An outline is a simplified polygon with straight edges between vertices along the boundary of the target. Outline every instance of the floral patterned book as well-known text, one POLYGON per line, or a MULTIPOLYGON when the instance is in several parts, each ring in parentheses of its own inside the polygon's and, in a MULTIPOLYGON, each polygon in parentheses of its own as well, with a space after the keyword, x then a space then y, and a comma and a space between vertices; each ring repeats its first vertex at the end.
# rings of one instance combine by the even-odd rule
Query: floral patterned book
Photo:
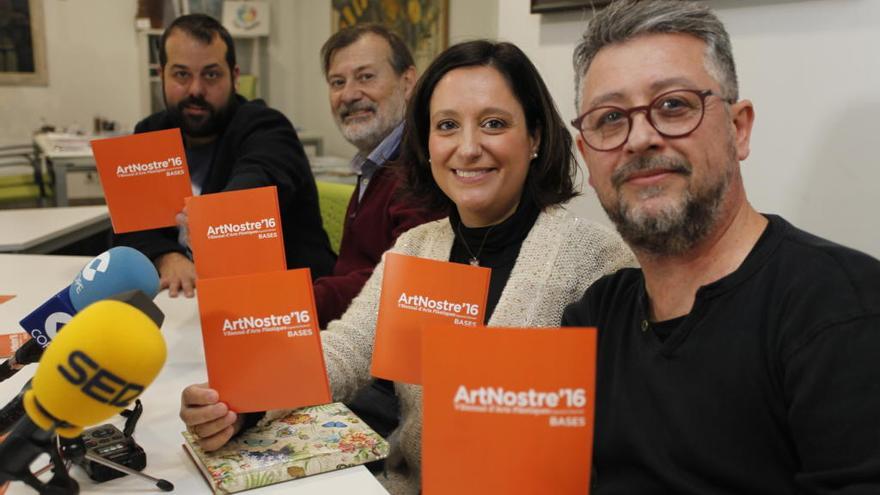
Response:
POLYGON ((388 455, 389 447, 387 442, 340 402, 294 410, 287 416, 257 425, 234 438, 222 448, 209 453, 203 451, 188 432, 182 432, 186 441, 184 446, 213 489, 215 494, 228 494, 316 474, 345 468, 384 458, 388 455))

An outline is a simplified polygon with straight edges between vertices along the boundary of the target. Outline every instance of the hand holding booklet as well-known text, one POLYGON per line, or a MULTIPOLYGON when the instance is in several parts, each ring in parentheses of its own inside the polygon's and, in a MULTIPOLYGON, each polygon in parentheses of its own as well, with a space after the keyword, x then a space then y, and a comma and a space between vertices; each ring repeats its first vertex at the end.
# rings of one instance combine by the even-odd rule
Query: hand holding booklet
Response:
POLYGON ((200 279, 197 292, 209 385, 218 391, 221 400, 237 413, 293 408, 330 402, 331 398, 320 340, 310 273, 308 269, 200 279))
POLYGON ((180 129, 166 130, 95 140, 91 144, 108 207, 114 232, 121 233, 167 227, 176 225, 175 216, 184 208, 184 199, 193 194, 180 129))
POLYGON ((196 272, 199 279, 217 277, 286 270, 286 263, 277 190, 275 186, 222 192, 188 198, 186 202, 190 240, 196 272))

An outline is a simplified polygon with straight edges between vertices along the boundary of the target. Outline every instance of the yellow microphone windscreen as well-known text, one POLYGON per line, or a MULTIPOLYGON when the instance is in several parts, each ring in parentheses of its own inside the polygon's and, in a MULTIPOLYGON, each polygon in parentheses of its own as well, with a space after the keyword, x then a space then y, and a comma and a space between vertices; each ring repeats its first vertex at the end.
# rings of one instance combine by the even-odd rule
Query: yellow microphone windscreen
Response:
POLYGON ((55 428, 58 434, 65 437, 79 436, 83 428, 100 423, 127 407, 155 379, 165 362, 166 345, 158 327, 145 313, 130 305, 119 301, 106 300, 94 303, 78 313, 51 342, 40 361, 32 382, 32 389, 25 394, 24 403, 26 412, 36 425, 45 430, 55 428))

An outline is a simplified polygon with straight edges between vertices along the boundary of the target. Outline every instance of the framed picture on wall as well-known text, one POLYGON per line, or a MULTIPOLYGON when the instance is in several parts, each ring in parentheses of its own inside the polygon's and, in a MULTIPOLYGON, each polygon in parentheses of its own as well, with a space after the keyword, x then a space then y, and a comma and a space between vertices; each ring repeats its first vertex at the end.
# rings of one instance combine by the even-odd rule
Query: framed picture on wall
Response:
POLYGON ((0 84, 11 85, 33 85, 46 86, 48 81, 46 64, 43 7, 43 0, 8 0, 0 3, 0 84))
POLYGON ((609 4, 612 0, 531 0, 531 13, 541 13, 589 9, 598 8, 609 4))
POLYGON ((269 4, 264 1, 252 1, 226 0, 223 4, 222 22, 232 36, 250 37, 263 36, 269 36, 269 4))
POLYGON ((361 23, 379 23, 388 27, 400 36, 411 50, 418 69, 422 70, 448 45, 448 0, 332 0, 332 32, 361 23))

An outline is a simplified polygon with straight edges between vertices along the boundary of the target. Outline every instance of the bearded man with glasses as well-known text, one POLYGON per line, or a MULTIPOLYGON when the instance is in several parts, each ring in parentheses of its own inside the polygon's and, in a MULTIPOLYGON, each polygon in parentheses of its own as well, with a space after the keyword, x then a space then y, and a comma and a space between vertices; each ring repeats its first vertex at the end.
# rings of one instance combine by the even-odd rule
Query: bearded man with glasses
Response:
POLYGON ((729 37, 719 19, 702 3, 646 0, 619 0, 595 15, 574 55, 579 115, 572 123, 580 132, 577 141, 601 204, 641 264, 641 269, 624 269, 593 284, 581 300, 565 310, 563 325, 599 327, 593 494, 714 493, 785 494, 806 493, 880 493, 880 315, 880 262, 869 256, 803 232, 776 215, 758 213, 748 202, 739 165, 748 156, 754 113, 752 102, 740 99, 729 37))

